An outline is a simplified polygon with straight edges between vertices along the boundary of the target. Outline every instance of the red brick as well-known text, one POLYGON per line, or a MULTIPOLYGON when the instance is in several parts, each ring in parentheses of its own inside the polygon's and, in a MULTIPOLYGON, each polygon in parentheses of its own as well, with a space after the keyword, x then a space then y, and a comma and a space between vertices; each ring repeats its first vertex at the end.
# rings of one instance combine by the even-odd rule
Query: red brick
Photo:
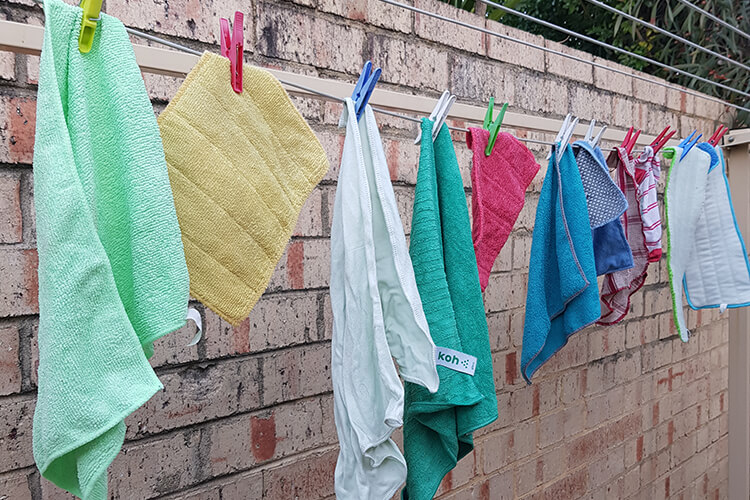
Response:
POLYGON ((13 325, 0 326, 0 395, 6 395, 19 392, 21 388, 21 377, 19 353, 19 332, 17 327, 13 325))
POLYGON ((32 454, 32 420, 35 401, 24 399, 20 400, 3 401, 0 407, 0 472, 31 466, 34 462, 32 454))
POLYGON ((38 257, 35 249, 22 250, 24 249, 7 248, 9 249, 0 249, 0 276, 4 276, 0 283, 0 317, 33 314, 38 313, 38 279, 37 275, 38 257))
POLYGON ((531 495, 530 499, 534 500, 549 499, 562 500, 578 498, 586 492, 589 486, 589 474, 585 467, 571 472, 565 477, 559 480, 537 493, 531 495))
POLYGON ((34 134, 35 130, 36 102, 34 99, 23 97, 1 97, 0 102, 0 162, 32 164, 33 156, 34 134))
POLYGON ((264 498, 296 498, 314 500, 326 498, 333 494, 333 480, 338 451, 334 449, 329 451, 312 453, 303 457, 298 457, 294 462, 287 462, 263 471, 264 498))
POLYGON ((20 189, 21 187, 20 176, 7 174, 0 174, 0 244, 5 243, 20 243, 23 239, 23 228, 20 189))

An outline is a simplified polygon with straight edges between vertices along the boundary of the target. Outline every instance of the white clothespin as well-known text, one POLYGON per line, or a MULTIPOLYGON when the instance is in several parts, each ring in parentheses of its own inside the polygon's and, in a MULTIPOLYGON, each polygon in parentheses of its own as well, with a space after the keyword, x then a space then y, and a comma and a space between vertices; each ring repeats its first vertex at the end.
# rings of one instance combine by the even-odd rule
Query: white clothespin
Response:
POLYGON ((592 148, 596 146, 599 142, 604 132, 607 128, 606 124, 602 127, 596 137, 593 137, 593 132, 596 124, 596 120, 592 119, 590 123, 586 133, 583 139, 584 141, 589 143, 592 148))
POLYGON ((572 119, 572 114, 569 113, 563 122, 562 126, 555 139, 555 147, 556 160, 559 164, 566 146, 573 134, 573 132, 578 123, 579 119, 577 117, 572 119))
MULTIPOLYGON (((447 90, 445 90, 437 102, 432 112, 429 116, 429 120, 434 123, 432 134, 432 140, 434 141, 442 125, 446 119, 450 108, 457 98, 447 90)), ((414 144, 420 144, 422 132, 420 127, 418 134, 415 140, 414 144)))

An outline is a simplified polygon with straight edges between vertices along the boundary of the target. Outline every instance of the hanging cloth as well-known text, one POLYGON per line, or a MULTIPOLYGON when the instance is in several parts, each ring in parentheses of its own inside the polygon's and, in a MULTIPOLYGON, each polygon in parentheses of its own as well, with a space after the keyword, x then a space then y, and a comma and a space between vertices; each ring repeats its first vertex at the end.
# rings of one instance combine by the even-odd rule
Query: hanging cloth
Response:
POLYGON ((390 438, 391 432, 402 424, 404 391, 392 360, 396 359, 403 379, 435 393, 439 383, 433 344, 422 307, 378 129, 372 109, 368 106, 358 123, 352 100, 347 98, 340 124, 347 129, 336 193, 331 234, 331 302, 333 311, 332 368, 335 420, 341 447, 335 472, 335 491, 338 499, 388 500, 392 497, 406 479, 406 464, 397 446, 390 438))
POLYGON ((556 162, 557 154, 553 150, 538 202, 531 249, 522 352, 521 372, 529 384, 535 371, 566 344, 570 336, 599 319, 600 313, 592 238, 584 190, 571 145, 566 145, 560 163, 556 162))
POLYGON ((190 293, 234 326, 243 321, 267 287, 273 272, 291 236, 303 204, 328 169, 328 162, 323 148, 278 81, 267 71, 251 66, 244 66, 243 92, 235 93, 230 83, 230 60, 206 51, 183 83, 175 96, 158 118, 190 275, 190 293))
POLYGON ((602 275, 631 268, 633 267, 633 257, 624 232, 620 218, 628 206, 624 194, 613 181, 600 147, 592 147, 588 141, 578 141, 573 144, 574 153, 586 196, 589 219, 592 230, 592 237, 597 275, 602 275))
POLYGON ((637 189, 640 212, 643 223, 644 240, 648 255, 648 263, 658 262, 662 254, 661 242, 662 232, 661 219, 659 210, 657 186, 660 175, 660 161, 652 146, 645 146, 644 150, 635 160, 635 181, 638 187, 637 189))
POLYGON ((469 128, 466 138, 467 144, 473 153, 471 177, 472 185, 472 235, 478 266, 480 282, 482 291, 486 289, 493 264, 508 238, 524 204, 526 190, 540 168, 533 155, 519 140, 507 133, 499 133, 490 156, 484 155, 489 138, 489 131, 478 128, 469 128))
POLYGON ((154 340, 185 325, 188 301, 188 275, 157 124, 128 36, 121 21, 102 13, 90 53, 82 54, 77 47, 82 11, 59 0, 44 1, 46 22, 40 65, 34 162, 34 191, 39 263, 39 383, 33 430, 33 455, 43 477, 84 500, 107 499, 107 468, 122 447, 126 430, 123 420, 163 387, 148 362, 154 340))
MULTIPOLYGON (((406 415, 404 427, 404 449, 409 472, 402 498, 415 500, 432 499, 446 473, 455 467, 458 461, 473 449, 472 432, 497 419, 497 407, 487 324, 470 230, 468 209, 462 181, 448 126, 443 125, 434 142, 422 139, 413 213, 410 249, 417 284, 433 339, 437 346, 440 382, 439 390, 434 395, 412 383, 406 383, 406 415), (469 362, 473 356, 475 368, 473 375, 447 367, 469 362)), ((432 122, 424 117, 421 125, 423 139, 432 137, 432 122)))
POLYGON ((721 150, 706 143, 702 143, 691 149, 683 159, 679 160, 682 150, 678 147, 665 149, 664 156, 672 161, 667 178, 665 197, 666 212, 667 258, 673 301, 674 322, 683 341, 687 341, 689 336, 682 306, 682 296, 683 286, 688 303, 693 309, 739 307, 750 305, 750 268, 744 243, 736 223, 721 150))
MULTIPOLYGON (((633 259, 633 267, 628 269, 606 274, 601 289, 601 317, 599 324, 608 325, 618 323, 626 316, 630 308, 630 297, 644 285, 649 262, 644 231, 644 214, 659 217, 659 209, 649 212, 643 212, 648 205, 640 202, 644 199, 644 191, 649 189, 651 183, 647 175, 639 185, 636 179, 635 163, 625 147, 618 147, 609 156, 607 162, 610 168, 615 169, 615 176, 618 185, 624 194, 628 203, 628 207, 621 220, 633 259)), ((652 221, 648 225, 660 224, 660 219, 652 221)))

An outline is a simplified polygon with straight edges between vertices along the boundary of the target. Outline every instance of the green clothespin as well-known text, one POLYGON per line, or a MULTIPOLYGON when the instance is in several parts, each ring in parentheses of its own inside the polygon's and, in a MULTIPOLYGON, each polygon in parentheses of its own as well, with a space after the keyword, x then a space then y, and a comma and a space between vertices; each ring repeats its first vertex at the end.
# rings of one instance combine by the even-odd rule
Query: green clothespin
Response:
POLYGON ((487 112, 483 124, 483 128, 489 131, 489 138, 487 146, 485 150, 485 156, 490 156, 494 146, 503 118, 508 106, 508 102, 504 103, 497 117, 493 122, 492 118, 494 109, 494 97, 490 97, 487 112))
POLYGON ((83 10, 83 14, 79 39, 79 51, 82 53, 88 53, 91 49, 93 42, 95 32, 100 15, 102 0, 81 0, 79 5, 83 10))

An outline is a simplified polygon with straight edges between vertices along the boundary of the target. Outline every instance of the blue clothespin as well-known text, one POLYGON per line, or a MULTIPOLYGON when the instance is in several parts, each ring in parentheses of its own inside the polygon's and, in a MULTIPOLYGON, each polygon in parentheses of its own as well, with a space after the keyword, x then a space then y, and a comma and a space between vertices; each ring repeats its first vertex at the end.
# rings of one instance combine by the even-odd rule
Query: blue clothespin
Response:
POLYGON ((680 142, 679 146, 683 148, 681 153, 680 160, 684 158, 693 146, 695 146, 702 136, 702 133, 693 139, 693 136, 698 132, 695 129, 687 138, 680 142))
POLYGON ((381 68, 377 68, 372 72, 372 62, 368 61, 364 66, 361 74, 359 78, 352 94, 352 99, 354 102, 356 115, 358 120, 361 118, 367 104, 381 73, 381 68))

